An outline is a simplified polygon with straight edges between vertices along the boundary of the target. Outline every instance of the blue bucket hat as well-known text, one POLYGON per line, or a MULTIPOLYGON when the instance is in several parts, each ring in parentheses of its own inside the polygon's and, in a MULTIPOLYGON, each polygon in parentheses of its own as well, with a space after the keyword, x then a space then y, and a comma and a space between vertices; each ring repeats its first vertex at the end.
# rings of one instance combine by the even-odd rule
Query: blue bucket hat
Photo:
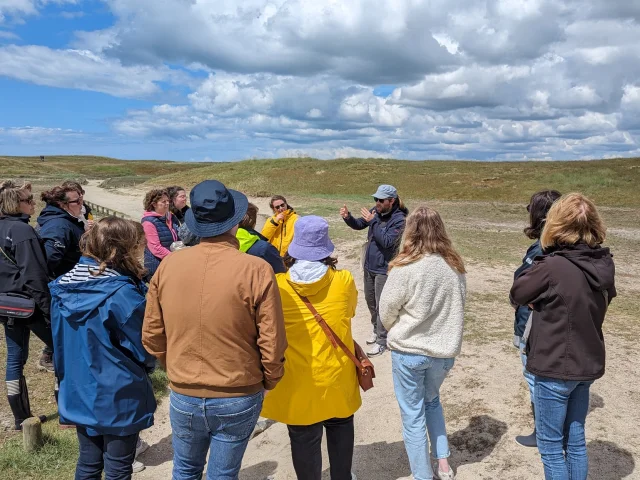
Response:
POLYGON ((335 248, 329 237, 328 230, 329 226, 326 220, 322 217, 310 215, 302 217, 294 224, 294 237, 288 248, 288 252, 290 256, 298 260, 317 261, 322 260, 330 256, 333 252, 335 248))
POLYGON ((377 190, 372 196, 375 198, 383 199, 392 198, 398 198, 398 196, 396 188, 390 185, 383 184, 379 186, 377 190))
POLYGON ((190 200, 191 208, 185 213, 185 222, 191 233, 203 238, 215 237, 228 231, 240 222, 246 213, 248 206, 248 199, 243 193, 226 188, 222 183, 216 180, 206 180, 196 185, 190 192, 190 200))

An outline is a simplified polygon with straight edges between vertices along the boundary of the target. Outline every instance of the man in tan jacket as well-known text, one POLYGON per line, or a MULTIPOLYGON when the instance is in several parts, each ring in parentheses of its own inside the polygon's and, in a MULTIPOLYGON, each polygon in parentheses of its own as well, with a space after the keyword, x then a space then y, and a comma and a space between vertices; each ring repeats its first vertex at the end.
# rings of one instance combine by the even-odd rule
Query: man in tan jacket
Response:
POLYGON ((248 200, 242 193, 228 189, 219 181, 207 180, 195 186, 190 195, 191 209, 186 212, 185 221, 190 231, 202 239, 199 245, 174 252, 164 259, 150 283, 143 329, 143 345, 166 368, 170 382, 170 417, 173 433, 174 464, 173 479, 200 478, 204 469, 207 452, 211 448, 207 479, 237 478, 249 438, 260 414, 265 390, 272 390, 284 374, 284 352, 287 346, 280 296, 273 271, 265 260, 241 252, 235 235, 240 221, 246 213, 248 200))

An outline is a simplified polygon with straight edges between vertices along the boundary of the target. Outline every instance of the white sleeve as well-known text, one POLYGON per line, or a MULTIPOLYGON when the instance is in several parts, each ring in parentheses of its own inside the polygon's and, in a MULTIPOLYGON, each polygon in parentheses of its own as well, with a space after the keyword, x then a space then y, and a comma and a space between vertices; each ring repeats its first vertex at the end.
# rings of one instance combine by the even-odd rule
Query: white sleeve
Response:
POLYGON ((381 294, 379 306, 379 314, 384 327, 388 330, 397 322, 399 313, 402 308, 406 303, 408 295, 409 289, 408 281, 410 280, 410 276, 407 271, 410 267, 395 267, 390 273, 381 294))

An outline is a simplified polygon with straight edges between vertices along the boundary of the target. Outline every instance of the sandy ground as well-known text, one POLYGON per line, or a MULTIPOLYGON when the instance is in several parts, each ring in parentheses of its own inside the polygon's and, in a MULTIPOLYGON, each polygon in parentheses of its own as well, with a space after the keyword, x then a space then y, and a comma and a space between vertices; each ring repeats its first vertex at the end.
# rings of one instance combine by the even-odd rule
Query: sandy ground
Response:
MULTIPOLYGON (((514 435, 531 432, 528 392, 521 375, 521 367, 517 352, 511 345, 513 312, 506 301, 506 294, 511 284, 512 268, 470 263, 467 277, 469 294, 466 332, 462 352, 441 391, 452 453, 450 460, 460 480, 483 479, 538 479, 544 477, 537 449, 520 448, 513 439, 514 435)), ((637 370, 640 357, 634 337, 609 334, 607 338, 608 373, 592 387, 591 407, 587 423, 587 439, 590 458, 590 480, 640 479, 640 470, 635 466, 640 458, 640 415, 636 407, 640 404, 640 386, 637 370)), ((401 422, 392 384, 390 354, 374 359, 377 375, 374 389, 363 395, 363 406, 355 415, 356 439, 353 469, 359 479, 394 479, 411 474, 401 435, 401 422)), ((240 474, 241 479, 294 479, 288 436, 285 425, 275 424, 250 442, 240 474)), ((171 430, 168 415, 168 401, 164 400, 158 408, 154 427, 141 434, 152 447, 140 457, 147 469, 133 477, 140 480, 170 478, 172 466, 171 430)), ((105 191, 92 182, 85 187, 87 200, 130 214, 134 218, 140 218, 143 191, 105 191)), ((349 269, 353 273, 359 288, 359 301, 353 329, 355 339, 362 344, 371 331, 370 320, 362 292, 362 273, 357 261, 346 259, 346 245, 338 247, 341 268, 349 269)), ((269 211, 265 199, 252 199, 264 214, 269 211)), ((326 456, 324 478, 329 479, 326 456)))

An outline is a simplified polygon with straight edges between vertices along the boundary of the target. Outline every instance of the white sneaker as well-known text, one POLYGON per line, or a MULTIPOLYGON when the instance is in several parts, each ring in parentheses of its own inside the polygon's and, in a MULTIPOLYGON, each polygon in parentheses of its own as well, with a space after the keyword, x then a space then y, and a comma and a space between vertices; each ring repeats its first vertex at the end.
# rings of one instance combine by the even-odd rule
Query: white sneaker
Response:
POLYGON ((433 469, 434 473, 434 479, 443 480, 455 480, 455 476, 452 468, 449 465, 449 471, 445 472, 439 469, 439 465, 435 464, 433 469))
POLYGON ((377 335, 375 333, 371 333, 373 334, 366 340, 366 344, 368 345, 372 345, 376 343, 377 339, 377 335))
POLYGON ((143 471, 144 469, 145 471, 145 465, 141 462, 137 460, 134 460, 132 467, 133 469, 133 473, 138 473, 143 471))
POLYGON ((384 353, 387 349, 387 348, 381 345, 377 344, 373 345, 372 349, 367 352, 367 357, 372 357, 380 355, 384 353))
POLYGON ((143 440, 139 438, 136 447, 136 451, 135 456, 136 458, 143 453, 149 448, 149 444, 143 440))

